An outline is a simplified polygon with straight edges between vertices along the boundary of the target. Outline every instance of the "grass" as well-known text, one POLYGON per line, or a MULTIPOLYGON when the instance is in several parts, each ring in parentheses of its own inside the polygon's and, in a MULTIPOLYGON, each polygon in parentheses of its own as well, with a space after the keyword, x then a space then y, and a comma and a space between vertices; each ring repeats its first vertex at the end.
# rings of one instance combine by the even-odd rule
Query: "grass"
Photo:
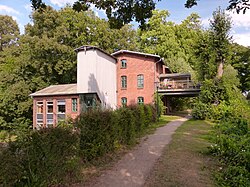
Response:
POLYGON ((162 156, 158 162, 155 166, 149 178, 148 178, 145 186, 184 186, 216 186, 212 178, 212 168, 216 166, 216 161, 214 160, 206 154, 208 152, 209 140, 209 133, 212 129, 212 125, 205 121, 201 121, 189 120, 179 127, 174 135, 171 142, 165 149, 162 156))

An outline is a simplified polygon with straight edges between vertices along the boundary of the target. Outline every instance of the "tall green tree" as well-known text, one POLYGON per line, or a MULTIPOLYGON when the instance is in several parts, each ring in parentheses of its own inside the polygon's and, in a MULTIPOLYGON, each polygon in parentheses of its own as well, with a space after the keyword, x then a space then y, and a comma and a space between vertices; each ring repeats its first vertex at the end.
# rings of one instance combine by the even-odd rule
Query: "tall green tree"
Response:
POLYGON ((230 42, 231 38, 230 34, 231 24, 231 18, 226 14, 224 10, 223 10, 219 8, 217 10, 213 12, 213 18, 210 22, 210 27, 209 31, 211 36, 212 44, 213 49, 216 51, 216 60, 215 58, 217 65, 217 78, 222 78, 224 65, 230 58, 230 42))
POLYGON ((190 72, 195 79, 196 75, 194 70, 194 66, 196 63, 196 59, 194 51, 194 47, 200 32, 200 25, 199 16, 195 14, 192 14, 188 17, 179 25, 167 20, 167 18, 169 15, 168 11, 153 11, 153 16, 149 20, 147 30, 140 30, 141 42, 141 47, 144 51, 148 53, 157 54, 164 58, 166 65, 170 67, 173 72, 190 72))
POLYGON ((16 43, 19 35, 19 29, 16 21, 10 16, 4 15, 0 15, 0 53, 3 49, 3 48, 7 47, 16 43))

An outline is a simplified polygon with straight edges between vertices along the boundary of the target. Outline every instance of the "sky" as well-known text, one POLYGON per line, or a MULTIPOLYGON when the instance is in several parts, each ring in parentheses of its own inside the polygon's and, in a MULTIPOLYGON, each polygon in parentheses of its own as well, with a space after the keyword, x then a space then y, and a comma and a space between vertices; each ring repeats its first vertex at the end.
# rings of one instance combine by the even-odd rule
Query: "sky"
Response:
MULTIPOLYGON (((212 13, 220 6, 222 9, 226 9, 229 0, 202 0, 198 1, 198 5, 190 9, 184 8, 185 0, 162 0, 158 2, 156 8, 162 10, 164 9, 169 11, 170 13, 169 21, 173 21, 179 23, 183 20, 189 15, 194 12, 199 14, 201 18, 204 28, 208 27, 209 21, 212 17, 212 13)), ((21 33, 24 33, 24 28, 27 23, 31 22, 30 16, 32 11, 31 7, 30 0, 0 0, 0 14, 12 16, 14 20, 16 20, 19 26, 21 33)), ((245 46, 250 46, 250 10, 243 14, 237 14, 231 11, 226 11, 232 18, 233 23, 231 31, 231 34, 233 37, 234 42, 238 43, 245 46)), ((71 4, 76 0, 44 0, 45 3, 57 9, 64 7, 67 3, 71 4)), ((93 5, 92 9, 96 14, 96 15, 102 18, 106 18, 104 11, 96 9, 93 5)))

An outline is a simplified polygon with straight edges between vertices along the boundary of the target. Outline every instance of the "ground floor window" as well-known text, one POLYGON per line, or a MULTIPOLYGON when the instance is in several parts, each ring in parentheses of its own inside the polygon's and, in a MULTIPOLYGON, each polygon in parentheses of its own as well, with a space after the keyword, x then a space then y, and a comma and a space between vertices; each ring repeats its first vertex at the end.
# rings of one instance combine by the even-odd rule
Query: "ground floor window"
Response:
POLYGON ((47 117, 47 121, 46 126, 48 127, 52 127, 53 125, 53 101, 47 101, 47 115, 46 113, 47 117))
POLYGON ((140 104, 144 104, 144 97, 138 97, 137 99, 137 103, 140 104))
POLYGON ((37 107, 36 112, 36 128, 39 129, 43 126, 43 101, 37 101, 37 104, 36 109, 37 107))
POLYGON ((72 98, 72 112, 77 112, 77 98, 72 98))
POLYGON ((121 100, 122 106, 127 106, 127 98, 126 97, 122 97, 121 100))
POLYGON ((65 119, 65 115, 66 109, 65 100, 57 100, 57 120, 59 121, 63 121, 65 119))

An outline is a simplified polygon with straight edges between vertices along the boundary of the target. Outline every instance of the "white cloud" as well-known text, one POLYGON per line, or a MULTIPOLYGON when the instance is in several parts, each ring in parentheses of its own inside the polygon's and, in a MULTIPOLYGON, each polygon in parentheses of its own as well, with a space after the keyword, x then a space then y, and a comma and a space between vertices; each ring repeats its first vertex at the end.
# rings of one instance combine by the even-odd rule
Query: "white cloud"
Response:
POLYGON ((246 12, 244 15, 242 12, 239 14, 235 13, 237 12, 228 11, 227 12, 229 15, 230 16, 232 17, 233 25, 235 27, 244 27, 245 29, 249 29, 250 25, 250 11, 246 11, 246 12))
POLYGON ((50 0, 50 2, 54 5, 58 5, 56 6, 62 7, 66 5, 67 4, 71 4, 71 5, 77 0, 50 0))
POLYGON ((25 7, 24 8, 29 12, 33 11, 32 10, 31 4, 27 4, 23 6, 25 7))
POLYGON ((206 18, 205 18, 201 20, 201 25, 202 23, 203 27, 208 28, 210 23, 210 19, 212 18, 208 17, 206 18))
POLYGON ((250 32, 246 33, 238 34, 233 34, 233 38, 234 42, 238 43, 239 44, 248 47, 246 46, 250 46, 250 32))
POLYGON ((14 9, 5 5, 0 5, 0 12, 3 13, 11 14, 15 14, 19 15, 20 13, 14 9))

